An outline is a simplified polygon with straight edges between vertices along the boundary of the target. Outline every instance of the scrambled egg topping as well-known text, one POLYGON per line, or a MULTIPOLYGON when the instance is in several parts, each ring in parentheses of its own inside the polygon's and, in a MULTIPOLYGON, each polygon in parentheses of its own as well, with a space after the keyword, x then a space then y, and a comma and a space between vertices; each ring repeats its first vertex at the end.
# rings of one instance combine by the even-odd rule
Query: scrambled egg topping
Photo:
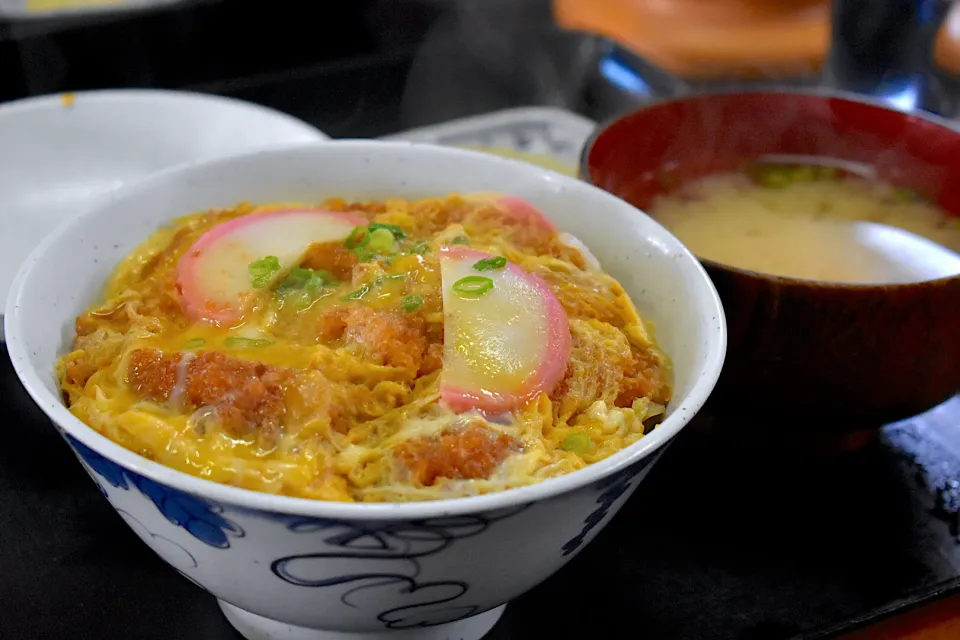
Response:
MULTIPOLYGON (((105 300, 77 318, 74 349, 59 360, 58 374, 68 407, 80 420, 131 451, 184 472, 222 483, 275 494, 336 501, 406 501, 468 496, 522 486, 583 468, 636 442, 663 411, 671 393, 669 363, 623 289, 569 236, 508 215, 488 202, 455 196, 417 201, 351 202, 333 198, 321 204, 325 210, 353 212, 371 224, 361 232, 388 229, 394 241, 362 244, 355 233, 346 240, 310 245, 299 266, 273 286, 253 289, 242 321, 228 327, 192 319, 185 310, 176 274, 179 261, 205 232, 230 220, 290 208, 284 205, 211 210, 184 217, 154 234, 119 265, 106 287, 105 300), (444 339, 444 318, 438 252, 441 245, 462 244, 499 256, 544 280, 568 316, 572 351, 561 382, 510 413, 492 416, 476 411, 454 412, 440 400, 444 339)), ((249 265, 252 280, 270 274, 272 262, 266 257, 249 265)))

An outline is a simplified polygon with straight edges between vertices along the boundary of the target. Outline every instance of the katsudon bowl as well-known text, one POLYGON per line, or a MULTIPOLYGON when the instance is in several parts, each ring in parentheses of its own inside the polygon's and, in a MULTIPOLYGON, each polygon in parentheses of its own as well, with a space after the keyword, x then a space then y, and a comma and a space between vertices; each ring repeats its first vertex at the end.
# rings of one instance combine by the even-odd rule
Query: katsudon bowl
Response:
POLYGON ((249 638, 480 638, 500 617, 505 603, 537 585, 568 562, 606 526, 671 441, 706 401, 719 375, 725 351, 725 321, 717 294, 699 262, 668 232, 628 204, 592 186, 530 165, 473 152, 415 144, 351 141, 270 151, 172 169, 132 186, 59 228, 34 251, 19 273, 6 306, 6 339, 12 362, 26 389, 68 443, 100 490, 142 540, 182 575, 215 596, 230 622, 249 638), (629 447, 580 470, 523 487, 462 498, 396 503, 351 503, 314 500, 252 491, 187 475, 125 449, 79 420, 66 408, 55 370, 59 357, 71 350, 76 317, 98 300, 115 266, 156 230, 186 213, 250 202, 318 202, 329 196, 360 199, 415 198, 453 193, 496 192, 518 195, 547 214, 560 230, 574 234, 621 283, 644 317, 656 324, 658 343, 673 362, 673 395, 661 423, 629 447))

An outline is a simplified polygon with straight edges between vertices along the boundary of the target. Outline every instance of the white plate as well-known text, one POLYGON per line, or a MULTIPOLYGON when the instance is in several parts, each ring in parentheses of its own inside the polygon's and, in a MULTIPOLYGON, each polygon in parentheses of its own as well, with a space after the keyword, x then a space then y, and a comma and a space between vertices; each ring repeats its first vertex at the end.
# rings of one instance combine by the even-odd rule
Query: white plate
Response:
POLYGON ((549 156, 575 169, 578 165, 580 152, 584 144, 596 127, 595 122, 572 112, 552 107, 522 107, 454 120, 436 125, 414 129, 384 137, 383 139, 425 142, 447 146, 473 146, 504 147, 526 153, 549 156))
POLYGON ((19 265, 37 243, 61 221, 85 209, 111 191, 164 168, 190 161, 210 159, 263 148, 323 140, 327 137, 308 124, 280 112, 241 101, 195 93, 141 90, 110 90, 38 97, 0 105, 0 292, 5 297, 19 265))
POLYGON ((135 11, 163 8, 185 3, 192 0, 0 0, 0 17, 12 20, 40 20, 54 18, 64 18, 87 15, 136 12, 135 11))

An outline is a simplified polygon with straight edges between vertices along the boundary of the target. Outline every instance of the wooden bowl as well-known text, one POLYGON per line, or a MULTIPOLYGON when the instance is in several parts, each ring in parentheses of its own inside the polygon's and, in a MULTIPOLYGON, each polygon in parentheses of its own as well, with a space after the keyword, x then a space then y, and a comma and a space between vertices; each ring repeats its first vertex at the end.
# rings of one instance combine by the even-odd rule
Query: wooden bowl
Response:
MULTIPOLYGON (((762 425, 837 433, 874 427, 919 413, 941 403, 960 390, 960 275, 910 284, 860 285, 810 281, 760 274, 701 259, 717 288, 724 304, 729 330, 728 359, 710 405, 715 413, 762 425)), ((746 160, 769 154, 817 155, 872 164, 882 180, 935 196, 937 203, 952 215, 960 215, 960 134, 939 118, 901 112, 847 95, 782 90, 698 95, 657 103, 622 117, 599 129, 583 150, 581 177, 643 209, 669 186, 709 174, 739 169, 746 160)))

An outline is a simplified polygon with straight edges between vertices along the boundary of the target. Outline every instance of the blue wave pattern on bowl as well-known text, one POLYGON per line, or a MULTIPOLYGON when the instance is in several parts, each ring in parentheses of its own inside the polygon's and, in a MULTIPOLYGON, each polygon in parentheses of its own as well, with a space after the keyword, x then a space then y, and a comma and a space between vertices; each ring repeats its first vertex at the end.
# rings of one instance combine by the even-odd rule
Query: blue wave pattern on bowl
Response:
POLYGON ((418 578, 421 572, 420 560, 443 552, 460 540, 480 535, 492 525, 529 508, 530 504, 490 513, 404 521, 355 523, 251 511, 251 515, 282 522, 289 531, 299 534, 319 534, 323 545, 336 550, 286 556, 273 561, 271 569, 278 578, 293 585, 316 588, 346 586, 351 587, 340 595, 340 600, 345 606, 362 608, 361 600, 365 597, 376 600, 388 594, 393 598, 408 599, 410 603, 384 611, 376 617, 389 629, 408 629, 433 626, 453 622, 481 613, 479 605, 453 603, 469 593, 470 585, 460 580, 426 581, 418 578), (351 559, 376 560, 376 570, 342 575, 327 574, 328 569, 351 559))
MULTIPOLYGON (((101 477, 113 487, 128 490, 133 486, 154 503, 162 515, 173 524, 183 528, 194 537, 208 545, 222 549, 230 548, 230 536, 243 536, 244 532, 240 527, 223 516, 223 508, 211 501, 176 490, 134 473, 114 463, 70 436, 66 436, 70 444, 87 467, 101 477)), ((102 493, 107 494, 103 488, 99 487, 102 493)))

